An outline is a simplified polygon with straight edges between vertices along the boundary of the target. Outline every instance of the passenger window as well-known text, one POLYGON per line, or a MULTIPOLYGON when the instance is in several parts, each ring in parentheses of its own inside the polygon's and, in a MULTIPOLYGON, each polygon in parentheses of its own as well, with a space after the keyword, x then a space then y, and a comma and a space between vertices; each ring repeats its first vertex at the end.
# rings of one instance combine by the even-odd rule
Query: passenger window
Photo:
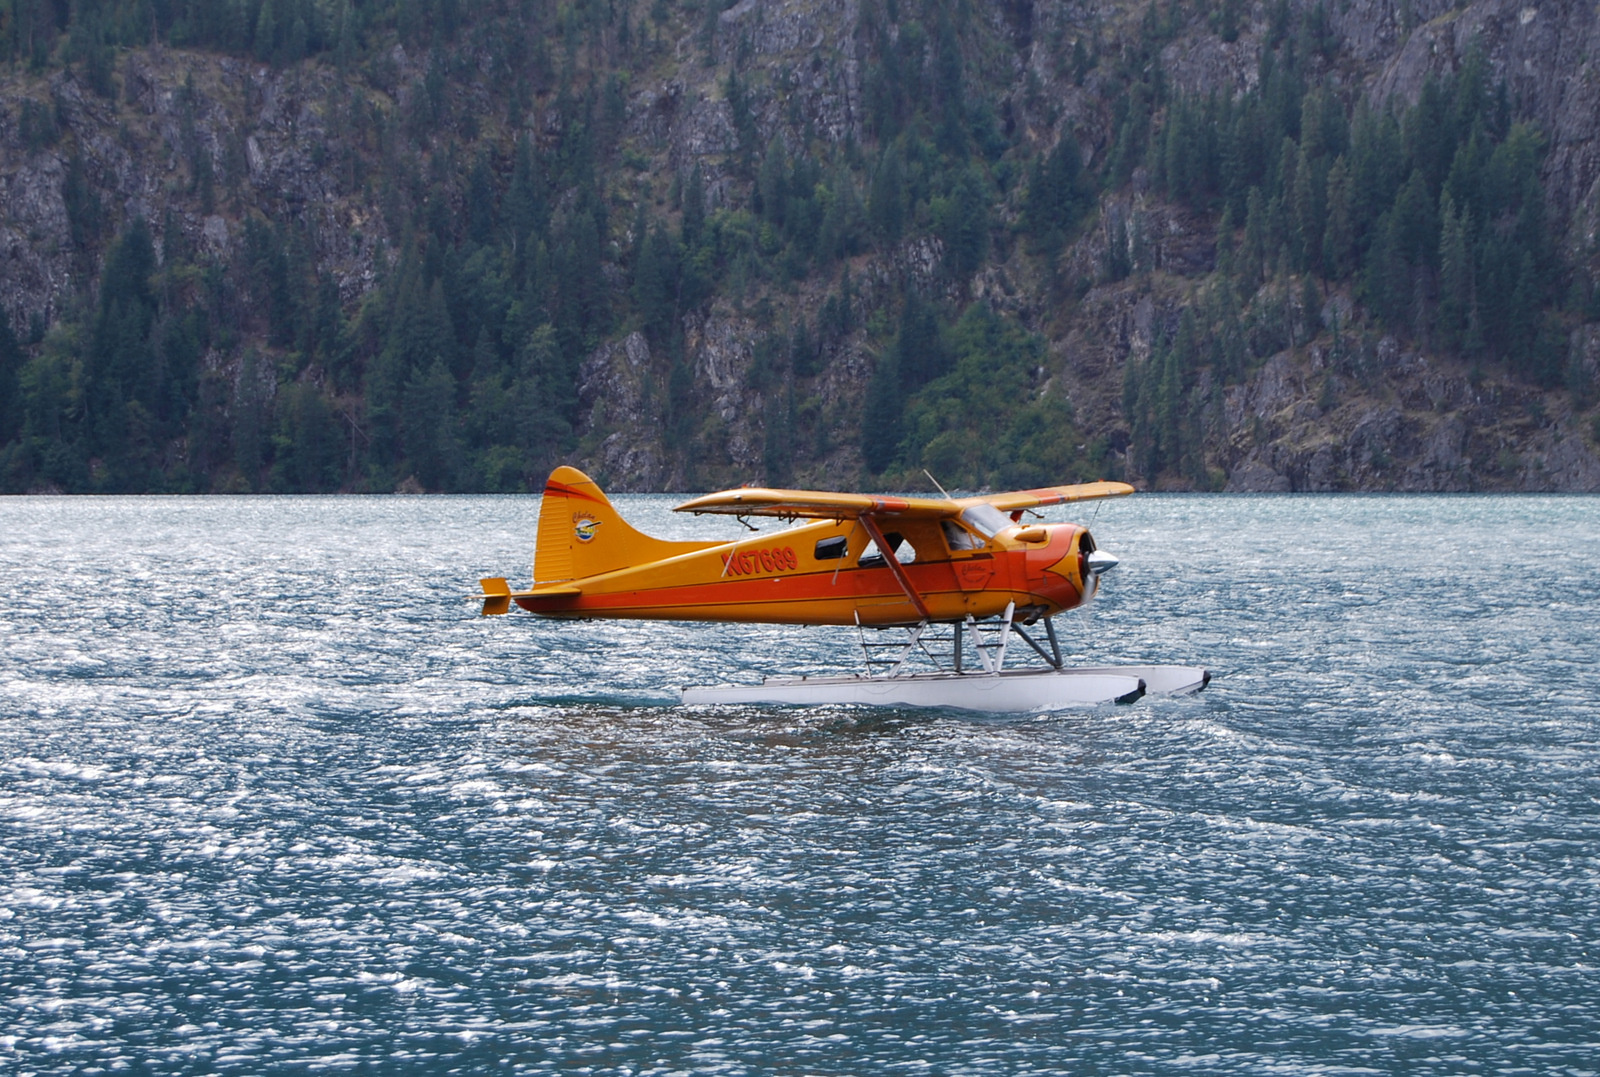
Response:
POLYGON ((972 550, 981 548, 981 543, 973 534, 952 520, 942 520, 941 524, 948 547, 952 551, 972 550))
MULTIPOLYGON (((916 555, 913 546, 898 532, 888 532, 884 537, 898 562, 905 564, 914 562, 916 555)), ((859 567, 882 567, 886 562, 876 543, 869 541, 858 563, 859 567)))
POLYGON ((839 559, 846 556, 848 549, 848 540, 843 535, 820 540, 815 544, 814 557, 818 560, 826 560, 839 559))

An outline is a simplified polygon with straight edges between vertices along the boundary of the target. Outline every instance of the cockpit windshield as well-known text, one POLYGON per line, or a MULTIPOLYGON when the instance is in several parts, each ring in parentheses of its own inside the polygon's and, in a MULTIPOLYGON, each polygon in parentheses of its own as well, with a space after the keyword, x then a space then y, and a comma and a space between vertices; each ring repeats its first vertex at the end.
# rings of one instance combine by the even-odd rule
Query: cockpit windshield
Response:
POLYGON ((992 537, 999 531, 1012 525, 1012 520, 989 503, 970 506, 961 513, 961 519, 972 528, 987 537, 992 537))

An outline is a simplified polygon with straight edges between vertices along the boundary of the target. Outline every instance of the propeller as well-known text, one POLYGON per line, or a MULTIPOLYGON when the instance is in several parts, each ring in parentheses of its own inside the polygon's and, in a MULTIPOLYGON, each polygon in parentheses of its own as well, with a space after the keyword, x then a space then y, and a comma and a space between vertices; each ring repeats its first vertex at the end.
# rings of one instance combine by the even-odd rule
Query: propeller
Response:
POLYGON ((1085 568, 1091 575, 1096 577, 1116 567, 1120 562, 1119 558, 1101 549, 1096 549, 1085 557, 1085 568))
POLYGON ((1091 636, 1090 623, 1091 618, 1090 609, 1092 601, 1098 594, 1102 575, 1114 568, 1120 563, 1120 559, 1114 555, 1095 546, 1092 538, 1086 532, 1083 543, 1089 547, 1083 558, 1083 594, 1078 608, 1081 625, 1086 637, 1091 636))

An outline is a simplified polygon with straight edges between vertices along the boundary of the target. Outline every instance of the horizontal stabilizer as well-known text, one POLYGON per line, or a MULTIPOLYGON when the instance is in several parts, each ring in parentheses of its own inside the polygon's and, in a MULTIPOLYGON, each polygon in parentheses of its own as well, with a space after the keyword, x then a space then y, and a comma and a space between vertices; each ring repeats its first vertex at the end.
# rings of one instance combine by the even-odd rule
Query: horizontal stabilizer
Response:
POLYGON ((551 586, 536 586, 533 590, 514 593, 514 597, 531 597, 535 598, 554 597, 570 597, 582 594, 582 588, 574 584, 562 584, 551 586))
POLYGON ((527 591, 511 591, 506 578, 480 578, 483 603, 482 616, 495 616, 508 613, 512 599, 568 597, 580 595, 582 591, 579 586, 568 584, 535 588, 527 591))
POLYGON ((511 600, 508 582, 503 578, 483 578, 479 580, 484 596, 481 616, 496 616, 506 614, 509 610, 511 600))

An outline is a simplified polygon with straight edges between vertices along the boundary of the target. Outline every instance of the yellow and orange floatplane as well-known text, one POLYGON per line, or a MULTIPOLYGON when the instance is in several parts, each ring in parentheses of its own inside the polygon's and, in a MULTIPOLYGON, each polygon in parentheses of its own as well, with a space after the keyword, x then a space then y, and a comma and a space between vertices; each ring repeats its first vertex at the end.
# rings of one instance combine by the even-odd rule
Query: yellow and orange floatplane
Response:
POLYGON ((684 703, 873 704, 956 707, 990 711, 1028 711, 1136 699, 1148 692, 1177 693, 1199 690, 1210 680, 1203 669, 1171 666, 1067 667, 1051 617, 1091 601, 1116 558, 1098 549, 1088 529, 1074 524, 1024 523, 1024 512, 1046 506, 1124 496, 1135 492, 1128 484, 1107 481, 963 498, 918 498, 745 487, 707 495, 676 505, 676 511, 805 521, 786 530, 750 535, 735 541, 668 541, 645 535, 628 524, 593 480, 575 468, 559 467, 546 483, 538 522, 533 587, 513 592, 504 578, 481 579, 483 615, 506 614, 512 603, 541 616, 574 619, 606 618, 849 626, 865 629, 904 629, 908 635, 885 641, 862 634, 866 674, 830 677, 768 677, 761 683, 682 689, 684 703), (1003 669, 1011 636, 1020 636, 1045 667, 1003 669), (1043 625, 1043 641, 1028 631, 1043 625))

